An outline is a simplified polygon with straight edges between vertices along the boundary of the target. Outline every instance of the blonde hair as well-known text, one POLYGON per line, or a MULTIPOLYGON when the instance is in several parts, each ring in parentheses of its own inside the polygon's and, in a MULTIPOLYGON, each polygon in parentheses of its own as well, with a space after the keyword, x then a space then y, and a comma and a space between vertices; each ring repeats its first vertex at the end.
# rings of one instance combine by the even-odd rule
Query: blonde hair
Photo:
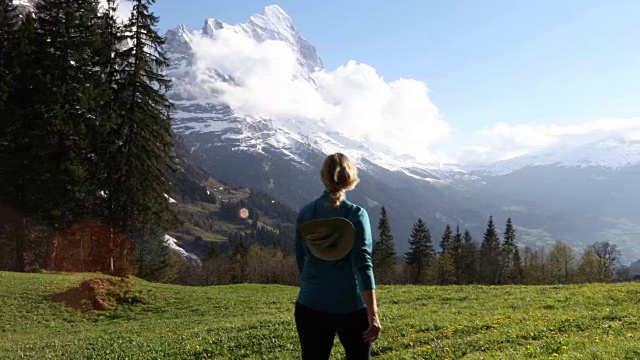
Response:
POLYGON ((346 191, 353 190, 359 182, 358 173, 356 166, 347 156, 341 153, 336 153, 329 156, 325 159, 321 168, 321 178, 327 191, 330 195, 330 201, 326 204, 328 207, 337 208, 344 199, 346 191))

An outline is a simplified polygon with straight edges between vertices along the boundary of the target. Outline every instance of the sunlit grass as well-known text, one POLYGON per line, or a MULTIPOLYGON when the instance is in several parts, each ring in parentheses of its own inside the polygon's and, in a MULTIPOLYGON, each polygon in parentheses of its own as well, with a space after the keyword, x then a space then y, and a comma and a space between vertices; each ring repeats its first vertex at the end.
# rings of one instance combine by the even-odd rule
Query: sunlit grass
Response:
MULTIPOLYGON (((145 299, 146 304, 120 306, 109 312, 82 314, 46 299, 49 295, 76 285, 93 274, 62 275, 40 274, 19 274, 0 272, 0 359, 197 359, 212 358, 293 359, 298 357, 298 344, 293 319, 293 309, 297 288, 281 286, 246 285, 195 288, 156 284, 134 279, 136 296, 145 299)), ((384 336, 374 345, 374 357, 382 359, 640 359, 640 283, 561 286, 447 287, 398 286, 378 289, 384 336)), ((333 353, 340 359, 342 351, 336 346, 333 353)))

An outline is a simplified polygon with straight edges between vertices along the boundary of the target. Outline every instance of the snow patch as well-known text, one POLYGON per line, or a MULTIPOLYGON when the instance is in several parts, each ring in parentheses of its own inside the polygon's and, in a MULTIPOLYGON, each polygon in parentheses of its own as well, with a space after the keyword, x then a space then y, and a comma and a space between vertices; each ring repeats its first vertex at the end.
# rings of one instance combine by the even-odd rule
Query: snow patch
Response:
POLYGON ((193 254, 186 251, 179 246, 177 244, 177 240, 173 238, 168 235, 165 235, 165 239, 164 241, 166 246, 178 252, 182 257, 195 263, 200 266, 202 265, 202 262, 200 258, 193 254))

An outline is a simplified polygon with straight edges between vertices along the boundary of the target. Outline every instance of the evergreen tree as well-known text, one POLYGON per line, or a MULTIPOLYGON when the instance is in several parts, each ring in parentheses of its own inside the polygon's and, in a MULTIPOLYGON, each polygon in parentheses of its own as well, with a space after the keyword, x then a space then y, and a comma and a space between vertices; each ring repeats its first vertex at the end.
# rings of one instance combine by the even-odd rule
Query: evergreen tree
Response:
POLYGON ((475 283, 478 279, 478 251, 476 243, 474 241, 472 236, 468 230, 465 230, 463 237, 463 245, 461 253, 461 257, 460 261, 462 273, 461 277, 462 279, 461 284, 468 284, 475 283))
POLYGON ((112 155, 120 162, 109 164, 115 168, 110 170, 117 180, 110 190, 110 201, 117 216, 116 225, 139 244, 148 243, 163 246, 154 235, 157 230, 166 229, 175 218, 164 195, 171 193, 169 180, 165 172, 172 167, 170 156, 172 148, 170 114, 172 106, 166 95, 171 81, 162 73, 168 62, 163 52, 164 39, 159 36, 156 27, 159 19, 149 10, 154 0, 134 0, 130 18, 124 26, 125 42, 128 46, 119 54, 125 58, 122 67, 116 72, 117 106, 121 111, 117 125, 117 137, 120 139, 112 155))
POLYGON ((33 87, 36 78, 37 64, 34 60, 34 43, 35 21, 31 14, 26 13, 17 30, 13 44, 12 54, 8 56, 11 60, 6 69, 11 73, 12 85, 9 90, 2 114, 2 121, 0 128, 0 191, 0 198, 5 203, 18 209, 25 215, 34 215, 29 211, 34 211, 36 202, 27 200, 41 195, 36 186, 30 187, 29 183, 34 181, 40 170, 36 168, 29 168, 27 164, 32 164, 41 154, 35 153, 39 148, 32 143, 33 139, 44 135, 43 123, 32 120, 37 108, 35 93, 33 87))
MULTIPOLYGON (((15 72, 14 66, 15 43, 19 21, 17 7, 13 4, 13 0, 0 0, 0 114, 3 114, 2 118, 6 120, 5 113, 5 104, 12 86, 12 79, 15 72)), ((4 120, 0 125, 0 128, 5 128, 4 120)), ((0 142, 2 142, 2 137, 3 133, 0 133, 0 142)))
POLYGON ((440 243, 440 248, 441 250, 440 255, 444 254, 449 252, 450 246, 450 244, 452 240, 453 235, 451 225, 447 224, 443 233, 440 243))
POLYGON ((9 86, 6 90, 6 94, 0 94, 2 105, 0 129, 0 184, 0 197, 4 203, 19 209, 23 214, 27 212, 27 201, 23 198, 25 194, 23 190, 25 180, 34 176, 34 170, 28 171, 26 164, 33 149, 29 142, 39 128, 28 121, 28 109, 32 111, 37 103, 32 85, 35 81, 36 65, 33 60, 35 21, 30 14, 26 14, 23 21, 21 21, 14 35, 8 30, 9 26, 2 30, 6 34, 0 36, 13 38, 4 40, 4 44, 0 45, 0 52, 3 58, 0 71, 6 73, 6 76, 0 76, 0 82, 6 84, 1 86, 9 86))
POLYGON ((36 163, 29 166, 41 168, 38 185, 41 192, 48 195, 47 201, 40 205, 41 213, 54 229, 61 229, 88 215, 89 204, 95 196, 95 182, 88 176, 89 160, 93 155, 90 150, 89 132, 96 119, 97 110, 95 104, 94 89, 101 75, 96 67, 97 61, 96 57, 99 9, 98 0, 42 0, 35 5, 36 25, 34 37, 36 48, 35 56, 37 61, 41 81, 35 84, 36 94, 41 110, 43 124, 47 131, 46 136, 38 137, 35 146, 41 146, 43 155, 36 163))
POLYGON ((449 253, 451 254, 454 271, 455 284, 462 284, 463 275, 463 249, 464 245, 462 233, 461 234, 459 226, 457 226, 456 231, 452 239, 450 246, 449 253))
POLYGON ((421 218, 414 224, 409 241, 409 250, 405 255, 405 262, 412 267, 412 282, 417 284, 424 283, 427 269, 431 264, 435 254, 429 229, 421 218))
POLYGON ((374 270, 376 277, 376 281, 380 283, 390 283, 395 280, 396 255, 394 238, 392 234, 386 209, 382 207, 378 226, 379 236, 373 248, 373 256, 374 270))
POLYGON ((99 97, 99 111, 96 123, 91 134, 92 151, 95 155, 91 164, 91 175, 97 182, 98 191, 101 195, 95 205, 95 216, 101 219, 112 227, 122 228, 122 224, 118 222, 119 215, 114 203, 113 188, 117 186, 122 176, 123 154, 118 151, 123 139, 122 108, 126 104, 118 86, 118 71, 123 66, 126 59, 122 50, 125 41, 122 27, 117 18, 117 0, 107 0, 107 6, 102 12, 99 22, 98 44, 97 49, 97 66, 102 74, 100 87, 95 91, 95 95, 99 97))
POLYGON ((451 245, 453 238, 453 232, 451 226, 447 224, 441 238, 440 244, 441 252, 438 258, 437 279, 437 283, 441 285, 449 284, 455 282, 455 268, 453 256, 451 252, 451 245))
POLYGON ((235 284, 247 282, 247 258, 249 251, 249 246, 247 242, 243 233, 236 232, 233 238, 233 251, 230 255, 230 259, 232 268, 231 282, 235 284))
POLYGON ((480 250, 479 267, 480 282, 484 284, 494 285, 500 283, 501 269, 502 269, 501 260, 501 249, 500 240, 494 224, 493 217, 491 216, 488 221, 481 246, 480 250))
POLYGON ((521 256, 520 255, 519 249, 516 247, 514 254, 512 259, 514 266, 511 276, 511 282, 514 284, 522 284, 524 279, 524 274, 521 256))
POLYGON ((520 273, 521 275, 521 266, 519 252, 516 242, 516 235, 514 226, 513 226, 511 218, 509 217, 506 224, 504 235, 504 240, 501 249, 501 261, 502 267, 501 276, 503 283, 517 283, 521 282, 520 273))
POLYGON ((171 260, 171 250, 167 244, 164 232, 158 228, 147 228, 145 233, 141 232, 139 236, 135 237, 133 242, 134 256, 133 260, 135 273, 140 277, 152 281, 160 281, 166 278, 165 271, 171 260))
POLYGON ((23 41, 28 38, 26 33, 29 30, 28 39, 30 43, 33 26, 32 17, 25 26, 21 26, 16 7, 11 0, 0 0, 0 185, 0 202, 18 209, 23 215, 13 221, 13 231, 6 231, 7 239, 13 243, 12 254, 7 258, 13 260, 12 269, 16 271, 25 271, 25 252, 27 237, 24 193, 21 189, 21 183, 26 179, 22 178, 28 175, 26 160, 22 158, 22 154, 17 151, 25 140, 24 136, 28 135, 21 132, 15 101, 16 89, 26 86, 19 82, 22 63, 23 48, 23 41))

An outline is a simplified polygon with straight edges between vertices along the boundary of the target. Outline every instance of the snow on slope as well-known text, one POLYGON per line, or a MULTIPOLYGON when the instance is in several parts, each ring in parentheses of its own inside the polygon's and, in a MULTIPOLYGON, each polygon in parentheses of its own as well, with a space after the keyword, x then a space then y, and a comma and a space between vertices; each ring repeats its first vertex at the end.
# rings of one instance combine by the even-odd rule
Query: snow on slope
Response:
POLYGON ((230 25, 215 19, 208 19, 201 30, 192 31, 183 25, 168 31, 166 48, 171 64, 168 74, 173 80, 173 90, 171 96, 175 103, 177 110, 173 117, 173 128, 179 134, 188 135, 209 133, 208 142, 203 146, 230 144, 235 149, 261 152, 266 148, 279 151, 287 158, 298 162, 300 166, 305 166, 303 152, 309 147, 326 154, 341 151, 363 164, 364 160, 391 171, 402 172, 412 177, 429 181, 438 181, 451 172, 461 172, 455 165, 443 163, 422 163, 413 158, 401 155, 386 147, 348 136, 333 129, 323 120, 287 116, 269 117, 259 113, 243 114, 224 103, 218 98, 220 86, 237 86, 239 81, 227 72, 224 63, 217 63, 217 67, 203 66, 195 54, 194 48, 200 46, 203 38, 213 41, 225 41, 216 35, 221 31, 230 32, 238 36, 237 41, 251 40, 261 44, 268 42, 279 42, 295 53, 299 68, 293 80, 315 85, 311 74, 324 66, 315 48, 298 33, 291 19, 280 7, 274 5, 266 7, 263 14, 252 16, 246 23, 230 25))
POLYGON ((640 139, 629 137, 607 137, 595 142, 571 146, 567 145, 542 152, 536 153, 477 167, 476 170, 484 171, 493 175, 503 175, 526 167, 551 165, 570 168, 585 168, 594 167, 610 169, 617 169, 629 166, 640 165, 640 139))
POLYGON ((186 251, 180 247, 177 243, 177 240, 167 235, 165 235, 165 240, 164 238, 165 245, 174 250, 178 252, 182 257, 195 263, 199 265, 203 264, 202 263, 201 259, 195 255, 186 251))

